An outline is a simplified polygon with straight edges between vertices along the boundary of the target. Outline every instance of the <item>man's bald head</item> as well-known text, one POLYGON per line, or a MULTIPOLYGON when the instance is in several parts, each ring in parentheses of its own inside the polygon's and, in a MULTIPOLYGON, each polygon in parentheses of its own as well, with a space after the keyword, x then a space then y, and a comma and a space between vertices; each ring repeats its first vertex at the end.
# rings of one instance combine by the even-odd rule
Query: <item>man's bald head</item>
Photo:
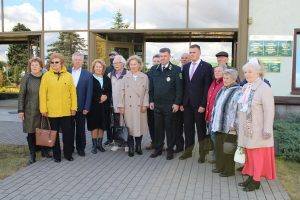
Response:
POLYGON ((183 66, 191 61, 190 56, 188 53, 183 53, 181 56, 180 62, 181 60, 181 65, 183 66))

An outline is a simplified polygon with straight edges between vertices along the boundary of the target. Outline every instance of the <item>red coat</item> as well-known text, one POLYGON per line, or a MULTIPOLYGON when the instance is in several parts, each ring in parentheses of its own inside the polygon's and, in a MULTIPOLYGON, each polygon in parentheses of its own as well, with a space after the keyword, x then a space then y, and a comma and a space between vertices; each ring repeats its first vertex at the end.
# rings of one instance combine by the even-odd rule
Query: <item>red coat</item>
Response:
POLYGON ((206 121, 210 121, 211 117, 211 115, 215 100, 216 96, 221 88, 224 86, 223 79, 223 77, 217 80, 216 81, 215 77, 208 91, 207 99, 206 110, 205 119, 206 121))

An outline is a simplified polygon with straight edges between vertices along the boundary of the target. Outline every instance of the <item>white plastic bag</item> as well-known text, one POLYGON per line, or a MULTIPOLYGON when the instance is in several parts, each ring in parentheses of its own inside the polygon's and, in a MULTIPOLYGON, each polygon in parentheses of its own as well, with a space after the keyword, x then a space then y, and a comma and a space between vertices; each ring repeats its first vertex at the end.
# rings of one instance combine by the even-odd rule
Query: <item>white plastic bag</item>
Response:
POLYGON ((245 152, 245 151, 244 147, 242 147, 238 146, 235 153, 234 157, 234 161, 240 163, 244 164, 246 159, 245 152))

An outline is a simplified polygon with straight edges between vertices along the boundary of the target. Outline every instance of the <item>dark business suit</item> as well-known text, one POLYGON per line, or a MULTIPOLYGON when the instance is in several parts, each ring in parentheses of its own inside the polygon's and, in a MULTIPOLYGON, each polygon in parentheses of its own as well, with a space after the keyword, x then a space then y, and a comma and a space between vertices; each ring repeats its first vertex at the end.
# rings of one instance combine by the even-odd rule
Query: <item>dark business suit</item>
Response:
POLYGON ((207 96, 208 90, 212 82, 212 66, 208 63, 202 60, 201 60, 196 69, 191 80, 190 81, 190 76, 189 71, 191 64, 191 62, 183 66, 183 72, 182 70, 184 85, 184 93, 183 98, 184 114, 184 124, 185 142, 186 154, 191 156, 195 143, 194 139, 195 137, 195 124, 196 122, 198 140, 199 142, 199 150, 200 158, 205 157, 205 154, 203 142, 206 135, 206 131, 205 112, 201 113, 198 112, 199 107, 206 108, 207 100, 207 96))
MULTIPOLYGON (((150 135, 151 139, 151 143, 154 144, 155 136, 155 131, 154 116, 154 111, 149 108, 147 110, 147 119, 150 135)), ((149 71, 145 73, 148 76, 149 80, 149 85, 150 83, 151 72, 149 69, 149 71)))
MULTIPOLYGON (((86 116, 83 114, 83 110, 85 110, 90 111, 91 103, 93 92, 93 77, 92 73, 86 70, 82 69, 81 68, 81 72, 76 89, 77 93, 77 102, 78 108, 76 114, 72 119, 72 133, 73 139, 72 137, 73 150, 74 148, 75 122, 76 124, 76 150, 79 152, 84 152, 84 151, 86 144, 85 123, 86 116)), ((72 74, 72 68, 67 70, 69 72, 72 74)))

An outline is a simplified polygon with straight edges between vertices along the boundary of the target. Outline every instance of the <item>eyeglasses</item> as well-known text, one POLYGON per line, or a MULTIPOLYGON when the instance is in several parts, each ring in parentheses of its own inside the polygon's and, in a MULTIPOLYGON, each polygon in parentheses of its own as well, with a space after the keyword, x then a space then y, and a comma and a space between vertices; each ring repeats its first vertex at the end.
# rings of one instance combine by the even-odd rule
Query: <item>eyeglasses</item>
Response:
POLYGON ((51 62, 49 63, 54 64, 54 63, 57 64, 61 62, 59 61, 54 61, 56 62, 51 62))
POLYGON ((115 62, 112 64, 121 64, 123 62, 115 62))

